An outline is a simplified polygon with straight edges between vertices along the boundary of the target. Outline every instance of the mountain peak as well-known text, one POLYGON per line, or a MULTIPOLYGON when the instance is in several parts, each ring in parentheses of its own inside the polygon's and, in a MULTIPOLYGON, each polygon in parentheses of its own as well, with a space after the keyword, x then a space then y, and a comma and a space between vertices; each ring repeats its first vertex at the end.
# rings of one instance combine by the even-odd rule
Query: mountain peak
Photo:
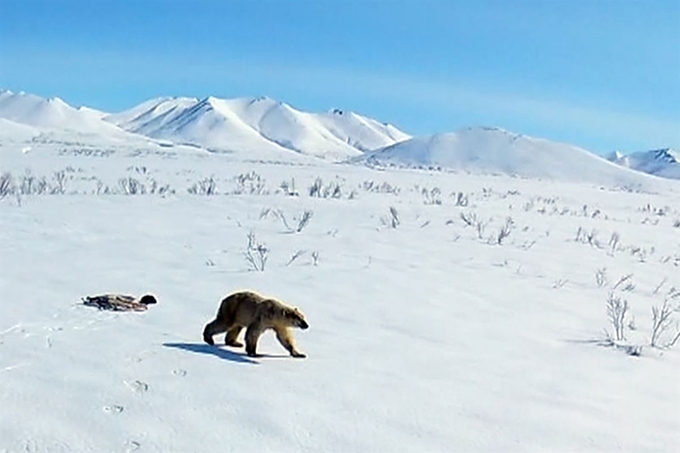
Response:
POLYGON ((616 152, 607 157, 607 159, 621 166, 642 172, 662 177, 674 179, 680 179, 680 154, 676 151, 670 148, 662 148, 653 150, 636 152, 626 155, 616 152))

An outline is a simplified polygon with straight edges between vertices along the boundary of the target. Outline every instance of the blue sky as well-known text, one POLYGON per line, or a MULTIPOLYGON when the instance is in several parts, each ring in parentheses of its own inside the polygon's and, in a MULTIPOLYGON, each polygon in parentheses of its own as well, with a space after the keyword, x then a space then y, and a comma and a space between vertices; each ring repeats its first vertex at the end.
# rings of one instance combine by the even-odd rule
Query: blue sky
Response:
POLYGON ((670 146, 680 149, 680 0, 463 0, 185 0, 3 0, 0 6, 0 87, 31 92, 45 97, 57 96, 74 105, 86 105, 109 111, 123 110, 152 97, 169 95, 234 97, 268 95, 305 110, 321 111, 337 107, 355 111, 394 124, 412 134, 447 132, 471 125, 499 126, 520 133, 573 143, 603 154, 615 149, 629 151, 670 146))

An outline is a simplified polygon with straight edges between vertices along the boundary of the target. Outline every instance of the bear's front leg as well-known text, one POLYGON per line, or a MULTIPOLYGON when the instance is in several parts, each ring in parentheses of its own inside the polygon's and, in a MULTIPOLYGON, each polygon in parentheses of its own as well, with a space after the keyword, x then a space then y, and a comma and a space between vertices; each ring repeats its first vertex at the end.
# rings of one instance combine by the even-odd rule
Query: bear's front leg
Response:
POLYGON ((289 328, 275 328, 276 336, 281 345, 289 352, 292 357, 299 358, 306 358, 306 354, 303 353, 297 350, 294 339, 292 333, 289 328))
POLYGON ((256 351, 257 347, 257 343, 263 331, 262 325, 257 322, 248 326, 245 337, 246 343, 246 352, 248 356, 253 357, 257 357, 259 356, 256 351))

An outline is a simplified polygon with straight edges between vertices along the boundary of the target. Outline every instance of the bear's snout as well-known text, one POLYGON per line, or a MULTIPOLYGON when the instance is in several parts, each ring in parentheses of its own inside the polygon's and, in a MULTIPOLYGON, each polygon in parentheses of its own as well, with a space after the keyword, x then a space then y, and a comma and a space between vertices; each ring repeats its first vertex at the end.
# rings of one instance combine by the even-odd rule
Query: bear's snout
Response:
POLYGON ((305 330, 309 328, 309 324, 304 320, 301 320, 299 327, 303 330, 305 330))

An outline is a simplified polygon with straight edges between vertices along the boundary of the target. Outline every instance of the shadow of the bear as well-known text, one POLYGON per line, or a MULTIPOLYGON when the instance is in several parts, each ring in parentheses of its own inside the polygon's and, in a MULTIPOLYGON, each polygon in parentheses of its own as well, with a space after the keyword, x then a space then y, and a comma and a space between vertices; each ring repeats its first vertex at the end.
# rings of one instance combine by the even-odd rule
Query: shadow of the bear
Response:
POLYGON ((196 353, 200 353, 204 354, 213 355, 225 360, 240 363, 259 364, 259 362, 253 360, 243 353, 236 352, 226 349, 221 348, 217 346, 200 343, 164 343, 163 346, 173 348, 180 349, 196 353))

